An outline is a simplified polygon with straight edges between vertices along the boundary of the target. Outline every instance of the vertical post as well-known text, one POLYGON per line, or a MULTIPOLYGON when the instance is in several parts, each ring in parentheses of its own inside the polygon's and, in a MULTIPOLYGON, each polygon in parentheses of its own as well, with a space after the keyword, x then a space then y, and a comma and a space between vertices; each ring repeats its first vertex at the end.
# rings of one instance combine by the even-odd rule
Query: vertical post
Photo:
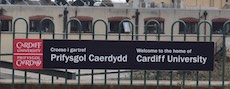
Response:
MULTIPOLYGON (((44 20, 48 20, 52 22, 53 25, 53 28, 54 28, 54 24, 53 21, 50 18, 43 18, 40 22, 39 24, 39 39, 42 39, 42 27, 43 27, 43 22, 44 20)), ((40 70, 38 71, 38 83, 40 84, 38 85, 38 89, 41 89, 41 74, 40 74, 40 70)), ((53 37, 54 37, 54 33, 53 33, 53 37)), ((53 31, 53 32, 55 32, 53 31)), ((52 81, 54 81, 52 80, 52 81)), ((52 76, 53 77, 53 76, 52 76)))
MULTIPOLYGON (((210 43, 212 40, 212 27, 211 23, 205 20, 203 21, 201 21, 198 25, 197 30, 196 28, 197 32, 197 40, 199 43, 200 39, 200 27, 203 22, 206 26, 206 24, 207 22, 210 27, 210 43)), ((199 81, 199 73, 197 70, 196 79, 196 89, 198 89, 199 83, 198 79, 199 81)), ((211 71, 209 71, 209 78, 208 89, 211 89, 211 71)), ((205 28, 204 30, 206 30, 205 28)), ((206 36, 206 35, 205 34, 205 36, 206 36)))
MULTIPOLYGON (((118 29, 118 35, 119 33, 118 38, 118 40, 121 40, 121 28, 122 24, 121 26, 122 23, 120 21, 118 29)), ((120 69, 118 69, 118 76, 117 80, 118 78, 117 85, 117 89, 120 89, 120 69)))
MULTIPOLYGON (((176 21, 172 24, 171 29, 171 41, 173 41, 173 35, 174 27, 176 23, 182 23, 184 27, 183 29, 184 31, 184 41, 186 41, 186 29, 187 27, 185 22, 181 20, 177 20, 179 21, 176 21)), ((182 79, 183 77, 182 82, 182 89, 185 89, 185 72, 183 72, 183 74, 182 79)), ((172 73, 171 71, 170 78, 171 76, 170 81, 170 89, 172 89, 172 73)))
MULTIPOLYGON (((161 28, 160 27, 160 23, 156 20, 151 20, 147 21, 144 27, 145 29, 144 28, 145 33, 144 31, 145 35, 145 41, 147 41, 147 36, 148 32, 147 31, 147 26, 152 23, 152 24, 156 24, 157 26, 157 32, 158 36, 157 37, 158 41, 160 41, 160 32, 161 28)), ((159 71, 157 71, 157 76, 156 74, 157 82, 157 89, 159 89, 159 71)), ((146 89, 146 69, 144 72, 144 89, 146 89)))
POLYGON ((228 28, 227 30, 227 25, 229 25, 230 24, 230 20, 228 20, 228 21, 224 23, 223 28, 223 42, 222 46, 223 44, 222 55, 223 53, 222 58, 222 89, 224 89, 225 85, 225 79, 224 81, 225 76, 224 78, 225 74, 225 69, 226 55, 226 34, 229 30, 228 28))
MULTIPOLYGON (((79 40, 81 40, 81 37, 82 25, 79 19, 74 18, 72 19, 67 22, 66 22, 65 26, 66 32, 65 30, 66 37, 64 38, 68 39, 68 25, 70 22, 77 21, 78 22, 80 27, 79 32, 79 40)), ((80 89, 80 69, 78 69, 78 89, 80 89)), ((67 85, 67 81, 65 81, 66 83, 66 87, 67 85)), ((67 69, 66 68, 66 70, 67 70, 67 69)), ((67 76, 66 75, 66 77, 67 77, 67 76)))
MULTIPOLYGON (((182 83, 182 89, 185 89, 185 71, 183 71, 182 80, 183 78, 182 83)), ((187 31, 186 30, 187 26, 185 25, 184 24, 185 29, 184 27, 184 41, 186 41, 186 37, 187 31)))
MULTIPOLYGON (((0 19, 0 54, 1 54, 1 43, 2 39, 1 35, 2 27, 2 21, 0 19)), ((0 61, 1 61, 1 57, 2 55, 0 55, 0 61)), ((1 68, 0 70, 0 77, 1 75, 1 68)), ((1 64, 0 62, 0 67, 1 65, 1 64)))
POLYGON ((91 72, 91 89, 94 89, 94 69, 92 69, 91 72))
MULTIPOLYGON (((18 18, 14 21, 13 26, 13 44, 14 42, 16 31, 15 30, 16 22, 19 20, 23 20, 26 24, 26 38, 28 38, 28 22, 23 18, 18 18)), ((12 71, 12 89, 16 88, 15 87, 14 81, 15 77, 14 78, 15 72, 14 67, 11 68, 13 68, 12 71)), ((24 78, 25 76, 24 85, 24 89, 28 88, 27 87, 27 73, 25 70, 24 76, 25 74, 24 78)), ((13 49, 14 51, 14 46, 13 49)), ((12 53, 13 53, 13 52, 12 51, 12 53)), ((13 58, 12 57, 12 59, 13 59, 13 58)), ((13 65, 12 64, 12 66, 13 66, 13 65)))
MULTIPOLYGON (((25 89, 27 89, 27 70, 25 70, 24 75, 25 80, 24 83, 25 81, 24 88, 25 89)), ((27 25, 25 26, 27 26, 26 29, 26 38, 28 38, 28 24, 26 20, 24 19, 23 19, 27 25)))
MULTIPOLYGON (((53 20, 50 18, 43 18, 40 22, 39 27, 40 25, 39 29, 40 28, 39 32, 39 36, 40 40, 42 37, 42 33, 43 21, 48 20, 49 20, 50 23, 51 21, 52 27, 51 29, 53 29, 52 32, 53 30, 52 35, 52 39, 55 39, 55 26, 53 20)), ((54 75, 53 77, 54 74, 52 70, 51 83, 51 89, 54 89, 54 75)), ((40 76, 40 75, 39 74, 39 76, 40 76)), ((40 81, 39 80, 39 82, 40 82, 40 81)))
POLYGON ((64 89, 65 89, 69 88, 67 86, 67 80, 68 74, 67 73, 67 69, 65 69, 65 78, 66 76, 65 81, 65 85, 64 89))
MULTIPOLYGON (((206 43, 206 31, 207 33, 206 28, 206 23, 204 23, 204 40, 206 43)), ((207 14, 208 15, 207 11, 204 11, 203 16, 204 16, 204 20, 208 19, 207 18, 207 14)))
MULTIPOLYGON (((133 34, 134 36, 134 29, 133 31, 134 27, 134 26, 132 22, 128 19, 123 19, 119 24, 118 30, 119 34, 118 36, 118 40, 121 40, 121 30, 123 22, 129 22, 130 23, 132 27, 131 31, 133 32, 131 32, 132 36, 131 39, 133 40, 134 39, 133 34)), ((118 69, 118 84, 117 88, 120 89, 120 69, 118 69)), ((132 89, 132 83, 133 85, 132 79, 132 74, 133 76, 132 72, 133 73, 131 69, 130 80, 130 89, 132 89)))
POLYGON ((68 11, 66 7, 64 8, 64 12, 63 13, 64 13, 64 16, 63 16, 63 29, 65 30, 63 32, 64 33, 64 36, 63 37, 65 39, 67 38, 67 34, 69 33, 67 32, 68 31, 68 29, 66 29, 67 28, 66 26, 67 26, 66 23, 67 23, 67 19, 68 19, 68 11), (66 34, 67 33, 67 34, 66 34))
POLYGON ((139 29, 139 17, 140 13, 138 9, 136 9, 135 16, 135 30, 136 40, 140 39, 138 37, 139 31, 138 27, 139 29))
POLYGON ((147 71, 145 69, 144 72, 144 89, 148 88, 146 87, 146 83, 147 77, 146 79, 147 75, 147 71))
MULTIPOLYGON (((79 40, 81 40, 81 33, 83 28, 81 22, 78 20, 77 20, 79 24, 80 27, 79 32, 79 40)), ((80 86, 80 80, 81 72, 80 74, 81 70, 79 68, 78 71, 78 89, 82 88, 80 86)))
MULTIPOLYGON (((28 22, 23 18, 18 18, 14 21, 13 26, 13 42, 14 44, 15 34, 16 34, 15 31, 15 25, 18 20, 23 20, 26 24, 26 37, 29 37, 27 36, 28 32, 28 22)), ((13 68, 12 71, 12 89, 14 89, 14 68, 12 67, 13 68)), ((26 79, 27 81, 26 75, 27 75, 25 70, 25 77, 24 75, 25 79, 24 84, 24 89, 26 89, 27 82, 26 79)), ((14 46, 13 49, 14 51, 14 46)))
MULTIPOLYGON (((131 70, 130 77, 130 89, 133 89, 133 70, 131 70)), ((134 40, 134 26, 132 22, 130 20, 129 22, 131 23, 132 27, 132 35, 131 39, 134 40)), ((135 36, 138 37, 138 36, 139 35, 135 36)), ((137 38, 136 40, 138 40, 137 38)))
MULTIPOLYGON (((64 21, 63 21, 63 24, 64 24, 64 34, 65 34, 65 37, 64 38, 66 40, 68 39, 68 23, 67 23, 68 15, 67 15, 68 14, 67 8, 64 9, 64 17, 63 17, 64 19, 63 19, 64 21), (67 24, 67 25, 66 24, 67 24)), ((65 69, 65 86, 64 86, 64 89, 67 89, 68 87, 67 87, 67 77, 69 76, 67 75, 67 69, 65 69)))
MULTIPOLYGON (((39 69, 38 72, 38 89, 41 89, 41 74, 39 69)), ((43 20, 41 20, 39 26, 39 30, 40 28, 39 33, 39 39, 43 38, 42 37, 42 26, 43 28, 42 24, 43 20)))
MULTIPOLYGON (((15 85, 14 82, 15 84, 14 79, 14 68, 12 64, 12 87, 10 88, 15 89, 15 85)), ((13 24, 13 34, 12 32, 13 36, 12 39, 13 37, 12 41, 13 39, 13 43, 14 45, 15 33, 15 27, 16 21, 19 19, 16 19, 13 24)), ((14 51, 14 46, 13 49, 14 51)), ((13 59, 13 58, 12 57, 12 59, 13 59)))
MULTIPOLYGON (((104 20, 100 19, 99 19, 95 21, 94 21, 92 29, 93 33, 93 37, 91 38, 95 39, 94 35, 95 37, 95 27, 96 23, 100 21, 104 23, 105 25, 105 31, 106 29, 105 34, 105 40, 107 40, 107 35, 108 37, 107 33, 108 35, 108 26, 104 20)), ((107 70, 105 68, 105 72, 104 85, 104 89, 107 89, 107 70)), ((93 82, 92 85, 93 87, 93 82)), ((93 72, 92 73, 93 75, 93 72)), ((92 79, 93 79, 93 78, 92 77, 92 79)))

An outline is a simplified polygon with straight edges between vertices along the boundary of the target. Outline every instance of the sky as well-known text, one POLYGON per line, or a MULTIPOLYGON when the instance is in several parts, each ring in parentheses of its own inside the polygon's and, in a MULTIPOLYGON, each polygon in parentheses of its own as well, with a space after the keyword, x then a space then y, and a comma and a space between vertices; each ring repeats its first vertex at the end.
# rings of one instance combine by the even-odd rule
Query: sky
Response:
MULTIPOLYGON (((126 0, 111 0, 112 2, 117 3, 126 3, 126 0)), ((40 1, 38 0, 31 0, 34 1, 40 1)), ((73 1, 71 0, 66 0, 69 1, 73 1)), ((52 0, 50 1, 54 1, 56 0, 52 0)), ((72 0, 74 1, 76 0, 72 0)))
POLYGON ((112 2, 119 3, 125 3, 127 1, 125 0, 111 0, 112 2))

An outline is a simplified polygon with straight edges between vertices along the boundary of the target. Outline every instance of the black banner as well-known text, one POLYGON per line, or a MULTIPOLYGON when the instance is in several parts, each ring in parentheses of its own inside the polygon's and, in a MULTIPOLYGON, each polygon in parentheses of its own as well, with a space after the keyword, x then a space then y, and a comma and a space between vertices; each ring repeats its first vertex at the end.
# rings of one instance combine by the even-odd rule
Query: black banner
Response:
POLYGON ((112 41, 90 40, 80 40, 82 41, 74 40, 44 40, 43 65, 44 68, 58 68, 79 69, 77 68, 86 69, 133 69, 156 70, 198 70, 211 71, 213 70, 214 56, 214 43, 212 42, 165 42, 159 41, 161 42, 153 41, 112 41))

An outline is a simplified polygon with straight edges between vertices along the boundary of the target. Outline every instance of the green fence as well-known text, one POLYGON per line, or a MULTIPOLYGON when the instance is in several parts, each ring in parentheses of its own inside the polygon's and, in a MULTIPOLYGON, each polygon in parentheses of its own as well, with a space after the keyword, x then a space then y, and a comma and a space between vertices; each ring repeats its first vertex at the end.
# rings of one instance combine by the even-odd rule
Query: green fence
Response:
MULTIPOLYGON (((19 70, 24 72, 23 81, 23 89, 51 89, 58 88, 63 89, 86 89, 82 83, 81 85, 81 77, 86 76, 90 76, 90 83, 88 83, 89 89, 121 89, 127 88, 132 89, 173 89, 177 89, 173 83, 180 80, 181 84, 177 86, 182 89, 204 89, 201 82, 207 81, 208 83, 205 89, 225 89, 230 88, 228 84, 224 82, 230 80, 226 77, 227 67, 226 62, 227 64, 226 49, 226 41, 225 41, 227 33, 226 32, 230 29, 226 27, 230 22, 228 20, 223 27, 223 33, 220 40, 222 45, 215 45, 220 46, 218 50, 216 46, 215 56, 217 64, 214 65, 220 65, 221 69, 214 68, 214 71, 165 71, 145 70, 119 70, 115 72, 109 72, 105 68, 103 72, 97 73, 94 71, 98 69, 91 69, 91 73, 86 74, 82 74, 82 69, 76 69, 78 74, 74 73, 68 72, 68 69, 62 70, 51 69, 37 70, 19 70), (33 87, 29 86, 30 82, 28 82, 28 72, 32 72, 39 77, 34 80, 37 80, 37 84, 33 85, 33 87), (117 81, 115 87, 109 87, 108 80, 108 74, 117 74, 117 79, 109 79, 113 81, 117 81), (95 75, 104 75, 103 82, 103 87, 97 87, 99 86, 97 82, 99 80, 95 80, 95 75), (50 82, 45 85, 41 82, 43 74, 51 77, 51 80, 45 80, 50 82), (55 83, 55 77, 60 77, 64 78, 62 86, 60 86, 60 83, 55 83), (195 81, 195 87, 189 88, 186 84, 187 81, 195 81), (68 80, 76 80, 74 85, 73 83, 74 88, 68 83, 68 80), (125 73, 129 75, 126 79, 121 78, 121 73, 125 73), (152 84, 147 84, 148 81, 152 81, 156 82, 153 87, 147 87, 152 84), (126 84, 121 83, 121 81, 128 81, 128 88, 126 84), (168 81, 167 86, 159 81, 168 81), (212 79, 216 76, 221 76, 221 79, 212 79), (222 83, 217 87, 216 83, 217 81, 222 83), (141 81, 141 84, 134 83, 134 81, 141 81), (213 72, 218 70, 218 74, 213 72), (121 87, 125 85, 127 87, 121 87), (161 87, 164 85, 166 87, 161 87)), ((106 21, 99 19, 94 21, 91 29, 92 33, 86 34, 82 34, 82 25, 80 20, 76 19, 71 19, 66 23, 65 28, 63 33, 55 33, 55 24, 51 19, 45 18, 40 21, 40 31, 35 33, 29 32, 29 26, 27 21, 23 18, 16 18, 13 23, 13 28, 12 32, 7 33, 3 33, 0 30, 0 43, 1 49, 7 45, 3 45, 3 34, 6 35, 12 36, 12 41, 17 38, 23 38, 28 39, 31 33, 39 36, 34 38, 41 39, 56 39, 56 36, 62 36, 62 39, 68 40, 70 35, 75 35, 79 37, 74 40, 82 40, 82 35, 91 35, 93 41, 97 38, 94 37, 101 35, 105 38, 99 40, 108 40, 108 37, 111 36, 109 32, 109 26, 106 21), (43 26, 42 24, 44 20, 48 20, 52 25, 53 31, 47 34, 51 37, 46 38, 46 33, 41 30, 43 26), (80 30, 75 34, 69 34, 69 24, 73 21, 77 21, 79 25, 80 30), (102 29, 96 29, 97 22, 104 24, 105 29, 104 34, 96 34, 95 32, 102 29), (19 31, 16 27, 18 20, 25 22, 25 31, 19 31)), ((145 39, 142 40, 148 41, 150 37, 156 37, 156 41, 161 41, 161 37, 167 36, 160 33, 161 26, 159 22, 155 20, 151 20, 146 23, 143 35, 134 34, 134 25, 129 19, 125 19, 120 22, 118 33, 114 35, 117 36, 117 40, 122 40, 121 38, 123 35, 132 37, 128 40, 134 40, 134 37, 141 36, 145 39), (131 32, 127 34, 121 33, 122 23, 126 22, 130 23, 131 28, 131 32), (147 26, 151 24, 156 24, 157 30, 157 34, 148 34, 147 30, 147 26)), ((12 79, 11 83, 7 83, 11 86, 11 89, 22 89, 22 87, 18 86, 15 80, 17 80, 15 77, 15 68, 14 70, 12 62, 6 62, 1 59, 0 66, 3 68, 12 69, 12 79)), ((187 41, 188 35, 187 37, 186 31, 187 27, 184 21, 179 20, 174 22, 171 27, 171 33, 172 34, 168 35, 169 41, 174 41, 174 31, 175 31, 174 27, 179 24, 183 24, 183 41, 187 41)), ((202 24, 208 24, 210 30, 209 41, 213 41, 212 28, 212 24, 208 21, 200 21, 196 29, 197 34, 195 34, 197 41, 200 41, 200 28, 202 24)), ((11 56, 12 59, 7 59, 13 61, 13 52, 5 52, 0 49, 1 58, 5 56, 11 56)), ((6 79, 0 79, 4 81, 6 79)), ((1 29, 1 22, 0 27, 1 29)))

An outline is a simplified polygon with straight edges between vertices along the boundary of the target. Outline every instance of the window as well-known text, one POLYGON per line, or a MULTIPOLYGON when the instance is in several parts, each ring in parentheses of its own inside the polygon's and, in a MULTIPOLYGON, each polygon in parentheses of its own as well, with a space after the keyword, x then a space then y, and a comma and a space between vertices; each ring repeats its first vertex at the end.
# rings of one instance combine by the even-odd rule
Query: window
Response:
MULTIPOLYGON (((92 22, 93 18, 92 17, 84 16, 75 16, 70 18, 71 19, 76 18, 77 19, 81 22, 82 26, 82 32, 87 33, 93 32, 92 31, 92 22)), ((80 23, 79 25, 78 21, 72 21, 71 24, 70 29, 70 33, 78 33, 80 29, 80 23)))
MULTIPOLYGON (((225 22, 229 20, 230 19, 224 18, 216 18, 212 20, 213 27, 212 31, 213 29, 212 33, 217 34, 222 34, 223 30, 223 26, 225 22)), ((228 23, 227 28, 230 28, 230 26, 228 23)), ((229 32, 228 31, 228 33, 229 33, 229 32)))
POLYGON ((149 34, 157 34, 157 29, 158 31, 157 26, 157 24, 153 22, 151 22, 147 25, 147 23, 147 22, 151 20, 155 20, 159 22, 160 24, 159 23, 160 27, 159 29, 160 33, 160 34, 164 34, 164 19, 163 18, 155 17, 148 17, 150 18, 145 18, 144 20, 145 26, 146 24, 147 26, 146 27, 145 32, 149 34))
POLYGON ((124 32, 130 32, 131 30, 130 23, 128 22, 124 22, 122 23, 124 30, 124 32))
POLYGON ((4 15, 0 16, 1 24, 1 31, 12 31, 12 18, 14 17, 8 16, 2 16, 4 15))
POLYGON ((53 25, 52 27, 52 22, 48 19, 43 20, 42 25, 40 25, 40 21, 45 18, 49 18, 54 19, 52 17, 46 16, 33 16, 29 17, 29 27, 30 27, 29 31, 32 32, 40 32, 40 26, 42 26, 41 29, 42 32, 53 32, 54 30, 53 25))
MULTIPOLYGON (((186 34, 196 34, 197 33, 196 29, 198 25, 198 22, 199 20, 195 18, 190 17, 186 18, 179 19, 185 22, 187 27, 186 27, 185 31, 186 29, 186 34)), ((179 34, 184 34, 185 33, 184 30, 184 26, 181 22, 179 25, 179 34)))
MULTIPOLYGON (((195 34, 196 32, 196 30, 198 23, 194 22, 185 22, 187 27, 186 29, 186 33, 189 34, 195 34)), ((179 29, 179 33, 182 34, 184 33, 184 25, 181 23, 180 22, 179 29)))
MULTIPOLYGON (((127 19, 129 18, 126 17, 112 17, 108 18, 110 29, 110 31, 108 32, 113 33, 119 33, 119 25, 122 20, 127 19)), ((120 33, 127 33, 131 32, 131 28, 132 30, 131 25, 129 22, 123 22, 121 25, 120 33)))

